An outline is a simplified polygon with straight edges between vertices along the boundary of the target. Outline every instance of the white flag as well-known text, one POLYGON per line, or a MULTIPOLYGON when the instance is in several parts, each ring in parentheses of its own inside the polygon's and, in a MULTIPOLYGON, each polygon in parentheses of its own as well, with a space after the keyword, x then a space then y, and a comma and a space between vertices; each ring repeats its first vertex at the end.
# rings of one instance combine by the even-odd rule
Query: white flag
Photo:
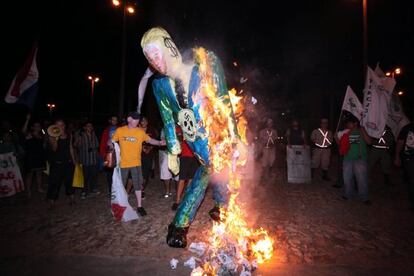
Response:
POLYGON ((379 77, 369 66, 364 90, 363 111, 361 125, 365 127, 369 136, 380 139, 385 128, 388 116, 388 110, 391 97, 395 84, 395 78, 379 77))
POLYGON ((355 116, 358 120, 361 120, 362 115, 363 111, 363 107, 358 98, 350 86, 348 84, 344 100, 342 107, 342 110, 345 110, 349 112, 355 116))
POLYGON ((395 92, 392 96, 389 107, 389 112, 387 120, 387 125, 390 127, 395 139, 397 139, 400 131, 404 126, 410 123, 409 119, 406 116, 403 111, 401 103, 399 98, 397 94, 395 92))
POLYGON ((376 75, 380 77, 381 78, 385 78, 386 76, 386 75, 382 69, 380 67, 378 62, 375 69, 375 71, 376 75))

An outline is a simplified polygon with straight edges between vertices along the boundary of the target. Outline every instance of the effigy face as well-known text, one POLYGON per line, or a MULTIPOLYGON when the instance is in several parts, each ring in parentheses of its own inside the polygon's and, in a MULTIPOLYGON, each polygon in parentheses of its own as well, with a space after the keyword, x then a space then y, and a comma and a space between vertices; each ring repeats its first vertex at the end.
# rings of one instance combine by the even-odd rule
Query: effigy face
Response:
POLYGON ((155 70, 164 75, 171 76, 172 72, 177 72, 182 65, 182 59, 180 53, 177 48, 175 44, 172 40, 170 36, 165 30, 158 28, 154 28, 148 35, 144 35, 142 42, 143 51, 145 56, 150 64, 155 70))
POLYGON ((148 61, 152 67, 160 73, 162 74, 166 74, 167 70, 166 62, 163 56, 162 50, 155 44, 150 44, 145 47, 144 52, 145 55, 148 61))

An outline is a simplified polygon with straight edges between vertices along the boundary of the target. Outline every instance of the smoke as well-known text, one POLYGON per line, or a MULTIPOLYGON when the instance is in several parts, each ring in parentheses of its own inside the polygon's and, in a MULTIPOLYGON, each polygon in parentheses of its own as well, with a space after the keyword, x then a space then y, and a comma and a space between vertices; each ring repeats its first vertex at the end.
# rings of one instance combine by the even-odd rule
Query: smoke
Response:
MULTIPOLYGON (((185 63, 192 62, 194 53, 193 48, 202 47, 215 53, 222 63, 229 89, 234 87, 244 98, 244 104, 246 109, 244 113, 248 123, 248 138, 249 142, 248 151, 248 160, 246 165, 243 169, 241 187, 239 191, 239 201, 243 203, 245 212, 248 217, 248 222, 252 227, 256 222, 259 216, 256 208, 258 195, 266 193, 266 188, 260 184, 261 175, 260 166, 256 161, 256 157, 259 147, 257 136, 266 118, 275 118, 274 107, 280 105, 277 100, 282 88, 280 75, 261 65, 259 60, 254 59, 257 53, 246 52, 239 48, 244 47, 242 42, 236 40, 230 41, 231 34, 213 22, 210 29, 198 28, 198 24, 203 21, 203 15, 191 10, 192 3, 181 3, 174 1, 170 2, 154 2, 152 14, 154 26, 160 26, 168 31, 179 50, 185 63), (172 13, 172 10, 180 10, 179 15, 172 13), (243 57, 237 57, 237 53, 244 53, 243 57), (238 66, 234 66, 233 61, 238 62, 238 66), (248 79, 241 83, 241 78, 248 79), (257 102, 253 102, 253 97, 257 102)), ((224 173, 211 175, 211 183, 228 183, 228 173, 224 173)))

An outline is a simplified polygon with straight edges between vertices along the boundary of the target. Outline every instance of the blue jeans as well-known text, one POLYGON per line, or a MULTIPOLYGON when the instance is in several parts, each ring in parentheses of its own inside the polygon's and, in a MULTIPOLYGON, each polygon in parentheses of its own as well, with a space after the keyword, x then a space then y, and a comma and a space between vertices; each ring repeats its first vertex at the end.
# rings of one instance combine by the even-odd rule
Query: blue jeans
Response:
POLYGON ((351 198, 355 187, 354 182, 354 176, 357 183, 358 191, 360 198, 364 201, 368 200, 368 187, 367 164, 367 160, 357 159, 359 160, 343 160, 343 174, 345 193, 345 198, 351 198))

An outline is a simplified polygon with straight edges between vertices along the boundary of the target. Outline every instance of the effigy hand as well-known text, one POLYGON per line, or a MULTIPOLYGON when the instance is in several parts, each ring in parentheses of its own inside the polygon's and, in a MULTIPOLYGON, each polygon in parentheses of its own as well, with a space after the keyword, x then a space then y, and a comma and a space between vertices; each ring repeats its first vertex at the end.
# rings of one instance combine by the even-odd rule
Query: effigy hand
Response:
POLYGON ((173 175, 178 175, 180 166, 179 165, 179 160, 178 155, 168 153, 168 167, 170 171, 171 171, 173 175))

